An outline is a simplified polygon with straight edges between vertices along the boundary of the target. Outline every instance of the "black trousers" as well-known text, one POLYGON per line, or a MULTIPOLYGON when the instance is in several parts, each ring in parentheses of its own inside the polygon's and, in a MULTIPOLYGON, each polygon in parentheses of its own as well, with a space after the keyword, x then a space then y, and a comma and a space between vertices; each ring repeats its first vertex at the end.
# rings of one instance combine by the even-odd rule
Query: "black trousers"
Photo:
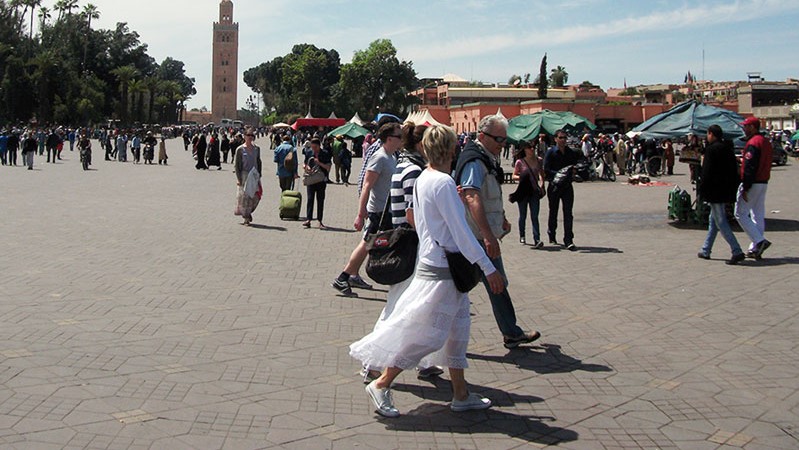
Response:
POLYGON ((573 243, 574 234, 573 233, 573 216, 574 194, 573 186, 569 184, 565 186, 555 186, 549 184, 547 191, 549 210, 547 235, 551 241, 556 241, 556 236, 558 212, 561 202, 563 206, 563 218, 564 236, 563 243, 566 245, 573 243))
POLYGON ((310 221, 313 217, 313 209, 316 197, 317 211, 317 219, 319 222, 323 222, 324 204, 327 184, 325 181, 307 186, 307 200, 308 198, 306 209, 306 220, 310 221))

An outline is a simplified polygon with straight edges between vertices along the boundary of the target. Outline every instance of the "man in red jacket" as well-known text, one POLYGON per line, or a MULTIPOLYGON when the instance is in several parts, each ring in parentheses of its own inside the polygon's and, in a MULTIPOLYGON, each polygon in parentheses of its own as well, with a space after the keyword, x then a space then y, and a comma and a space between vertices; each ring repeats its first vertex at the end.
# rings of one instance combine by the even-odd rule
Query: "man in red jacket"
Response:
POLYGON ((770 141, 760 134, 760 120, 751 116, 741 123, 744 129, 747 141, 743 154, 741 169, 741 183, 738 190, 735 208, 735 216, 740 225, 749 237, 751 242, 747 256, 760 259, 763 253, 772 243, 764 238, 765 226, 765 200, 772 162, 772 147, 770 141))

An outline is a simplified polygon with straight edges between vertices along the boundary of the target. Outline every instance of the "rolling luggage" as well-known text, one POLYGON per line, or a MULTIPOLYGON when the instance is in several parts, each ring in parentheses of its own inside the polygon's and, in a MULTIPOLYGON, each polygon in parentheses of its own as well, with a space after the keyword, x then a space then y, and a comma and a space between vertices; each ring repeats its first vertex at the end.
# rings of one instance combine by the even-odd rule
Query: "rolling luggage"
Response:
POLYGON ((300 216, 300 212, 302 203, 302 196, 300 192, 291 190, 282 191, 280 202, 279 213, 281 219, 285 219, 298 220, 300 216))

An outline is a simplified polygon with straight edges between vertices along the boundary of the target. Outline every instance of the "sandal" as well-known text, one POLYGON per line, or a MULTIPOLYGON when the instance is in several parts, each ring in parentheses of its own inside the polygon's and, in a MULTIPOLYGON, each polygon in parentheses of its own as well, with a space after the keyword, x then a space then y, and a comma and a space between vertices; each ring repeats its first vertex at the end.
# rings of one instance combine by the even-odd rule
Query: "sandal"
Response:
POLYGON ((305 228, 310 228, 311 221, 310 223, 310 221, 307 221, 303 222, 302 226, 305 228))
POLYGON ((319 227, 320 230, 326 230, 329 228, 320 222, 319 227))

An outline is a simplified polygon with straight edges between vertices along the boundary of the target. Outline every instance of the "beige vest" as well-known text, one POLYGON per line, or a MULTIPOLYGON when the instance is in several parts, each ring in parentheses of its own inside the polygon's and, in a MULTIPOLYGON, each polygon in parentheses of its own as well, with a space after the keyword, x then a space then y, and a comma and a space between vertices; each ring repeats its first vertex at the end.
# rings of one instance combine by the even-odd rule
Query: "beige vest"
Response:
MULTIPOLYGON (((480 193, 480 197, 490 229, 496 238, 502 237, 505 233, 503 227, 505 217, 501 187, 495 176, 489 173, 483 162, 478 160, 484 171, 484 178, 480 193)), ((467 222, 471 230, 477 239, 481 240, 483 237, 469 210, 467 207, 466 214, 467 222)))

